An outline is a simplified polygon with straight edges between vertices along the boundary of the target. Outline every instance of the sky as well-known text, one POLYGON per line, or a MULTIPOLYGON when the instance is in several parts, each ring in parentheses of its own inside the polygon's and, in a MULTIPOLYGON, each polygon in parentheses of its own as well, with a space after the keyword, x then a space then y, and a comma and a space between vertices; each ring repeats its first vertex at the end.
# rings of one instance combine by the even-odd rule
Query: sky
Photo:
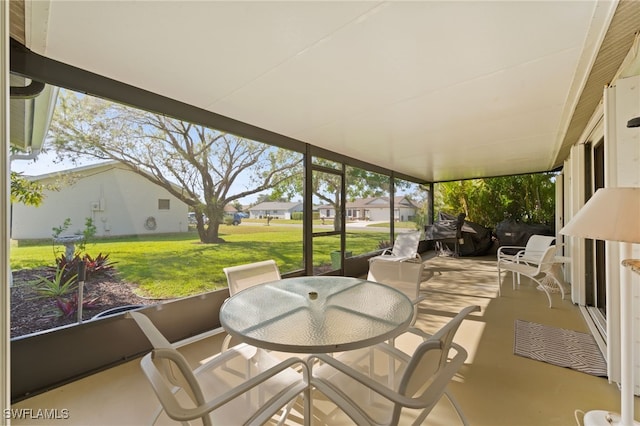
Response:
MULTIPOLYGON (((11 160, 11 171, 23 173, 26 176, 37 176, 62 171, 102 162, 106 160, 84 160, 75 164, 68 160, 60 162, 56 160, 56 155, 53 151, 48 153, 40 153, 36 160, 11 160)), ((243 204, 249 204, 255 202, 259 198, 257 194, 238 200, 243 204)), ((238 187, 237 192, 244 190, 246 180, 238 179, 240 180, 233 185, 238 187)))
POLYGON ((39 154, 36 160, 11 160, 11 171, 20 172, 28 176, 36 176, 70 169, 81 166, 93 164, 100 162, 96 160, 92 161, 88 160, 78 164, 74 164, 67 160, 62 162, 55 162, 56 154, 52 152, 53 153, 43 153, 39 154))

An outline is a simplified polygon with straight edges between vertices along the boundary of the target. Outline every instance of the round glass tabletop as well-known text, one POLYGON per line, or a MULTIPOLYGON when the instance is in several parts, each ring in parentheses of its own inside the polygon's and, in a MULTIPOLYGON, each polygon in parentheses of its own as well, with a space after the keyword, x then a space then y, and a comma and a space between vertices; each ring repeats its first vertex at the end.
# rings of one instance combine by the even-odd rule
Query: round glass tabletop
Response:
POLYGON ((239 292, 224 303, 220 311, 221 324, 229 334, 249 344, 266 349, 297 353, 318 353, 350 350, 369 346, 396 336, 408 327, 413 315, 413 306, 409 298, 401 292, 386 285, 356 278, 333 276, 290 278, 254 286, 239 292))

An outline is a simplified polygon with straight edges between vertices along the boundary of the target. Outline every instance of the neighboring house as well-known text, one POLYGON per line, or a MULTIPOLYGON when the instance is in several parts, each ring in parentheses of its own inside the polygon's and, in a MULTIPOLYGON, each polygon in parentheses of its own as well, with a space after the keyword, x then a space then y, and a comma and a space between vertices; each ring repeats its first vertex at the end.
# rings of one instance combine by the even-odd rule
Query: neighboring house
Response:
POLYGON ((86 218, 91 218, 96 228, 96 236, 109 236, 183 232, 188 230, 188 206, 172 195, 168 191, 137 174, 127 167, 117 162, 107 162, 29 178, 45 185, 68 181, 68 185, 61 187, 59 191, 45 190, 44 202, 38 207, 28 206, 18 203, 12 205, 11 230, 13 239, 39 239, 52 237, 52 228, 61 226, 68 217, 71 221, 71 227, 61 235, 71 235, 84 231, 86 218))
POLYGON ((291 219, 291 214, 295 212, 303 212, 303 202, 262 202, 248 209, 251 218, 266 218, 267 216, 280 219, 291 219))
POLYGON ((228 204, 224 206, 224 214, 229 216, 233 216, 234 214, 238 213, 238 210, 233 205, 229 204, 228 204))
MULTIPOLYGON (((346 203, 346 214, 348 220, 361 220, 384 221, 389 221, 391 208, 390 204, 389 197, 372 197, 370 198, 360 198, 346 203)), ((405 196, 394 197, 394 220, 402 222, 414 220, 418 207, 405 196)), ((328 218, 333 218, 335 215, 335 209, 330 205, 316 206, 316 208, 319 212, 321 217, 328 218)))

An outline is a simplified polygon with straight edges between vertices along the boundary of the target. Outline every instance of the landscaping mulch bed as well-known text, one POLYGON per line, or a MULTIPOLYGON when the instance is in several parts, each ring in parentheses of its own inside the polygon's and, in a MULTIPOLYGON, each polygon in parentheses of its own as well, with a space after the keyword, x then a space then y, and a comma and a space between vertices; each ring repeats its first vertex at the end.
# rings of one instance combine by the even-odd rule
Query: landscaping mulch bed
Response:
MULTIPOLYGON (((26 270, 13 271, 13 285, 10 290, 10 318, 11 338, 41 331, 78 322, 77 312, 69 317, 64 317, 56 305, 55 299, 39 297, 30 284, 37 280, 39 276, 47 275, 47 268, 38 268, 26 270)), ((97 299, 93 307, 83 309, 83 321, 89 320, 99 313, 114 308, 129 305, 146 305, 158 303, 159 300, 149 299, 138 296, 134 291, 135 286, 120 280, 115 273, 106 276, 93 277, 85 283, 84 300, 97 299)))

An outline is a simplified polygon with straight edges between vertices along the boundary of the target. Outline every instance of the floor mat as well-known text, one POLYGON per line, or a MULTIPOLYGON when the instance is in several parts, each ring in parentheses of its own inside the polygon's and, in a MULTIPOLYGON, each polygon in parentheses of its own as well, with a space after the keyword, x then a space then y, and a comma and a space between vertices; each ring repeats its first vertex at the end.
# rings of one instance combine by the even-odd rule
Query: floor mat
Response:
POLYGON ((607 367, 604 358, 591 334, 553 327, 521 320, 515 320, 514 354, 524 357, 579 371, 596 376, 607 377, 607 367))

